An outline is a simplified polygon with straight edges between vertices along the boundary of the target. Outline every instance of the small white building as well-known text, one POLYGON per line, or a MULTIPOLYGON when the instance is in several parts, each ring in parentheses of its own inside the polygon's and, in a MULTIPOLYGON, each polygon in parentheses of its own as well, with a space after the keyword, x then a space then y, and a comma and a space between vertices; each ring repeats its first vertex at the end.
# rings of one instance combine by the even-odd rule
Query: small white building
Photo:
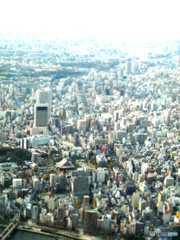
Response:
POLYGON ((103 168, 98 168, 97 171, 97 182, 99 183, 100 182, 104 183, 105 181, 106 174, 103 168))
POLYGON ((13 179, 13 187, 15 187, 22 186, 22 179, 13 179))

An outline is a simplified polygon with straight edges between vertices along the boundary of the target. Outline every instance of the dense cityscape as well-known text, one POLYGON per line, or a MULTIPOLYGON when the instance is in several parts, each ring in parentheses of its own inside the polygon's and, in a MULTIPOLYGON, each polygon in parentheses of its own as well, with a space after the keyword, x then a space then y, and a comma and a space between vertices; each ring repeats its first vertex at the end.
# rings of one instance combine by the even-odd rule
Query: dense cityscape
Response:
POLYGON ((127 44, 115 41, 110 43, 91 40, 63 41, 56 40, 41 41, 23 38, 18 40, 7 35, 5 39, 0 39, 0 199, 0 226, 16 225, 19 230, 30 231, 42 234, 48 234, 56 239, 137 239, 179 239, 180 233, 180 91, 180 48, 179 42, 173 41, 166 43, 127 44))

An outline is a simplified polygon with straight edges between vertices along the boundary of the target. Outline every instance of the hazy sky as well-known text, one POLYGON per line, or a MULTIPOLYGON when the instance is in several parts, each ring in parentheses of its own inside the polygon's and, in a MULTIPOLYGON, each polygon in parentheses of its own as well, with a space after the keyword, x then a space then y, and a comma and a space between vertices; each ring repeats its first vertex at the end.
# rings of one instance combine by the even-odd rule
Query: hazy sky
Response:
POLYGON ((72 39, 81 36, 96 36, 109 39, 113 38, 114 36, 124 40, 167 40, 180 39, 179 12, 180 2, 172 0, 168 1, 164 0, 112 0, 108 1, 104 0, 50 0, 0 0, 0 32, 3 29, 7 29, 8 31, 27 32, 42 38, 47 36, 54 35, 61 36, 72 39))

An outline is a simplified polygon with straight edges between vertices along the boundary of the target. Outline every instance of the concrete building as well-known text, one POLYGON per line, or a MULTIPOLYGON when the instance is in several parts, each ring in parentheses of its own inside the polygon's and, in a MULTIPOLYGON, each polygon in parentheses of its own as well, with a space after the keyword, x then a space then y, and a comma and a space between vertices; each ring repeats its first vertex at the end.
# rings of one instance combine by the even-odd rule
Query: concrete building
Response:
POLYGON ((24 149, 28 150, 30 145, 30 140, 26 138, 22 138, 24 139, 20 139, 20 147, 24 149))
POLYGON ((50 118, 51 114, 51 100, 52 96, 50 95, 52 95, 50 90, 37 90, 36 93, 36 103, 37 105, 42 104, 48 104, 48 118, 50 118))
POLYGON ((97 183, 101 182, 104 183, 105 183, 106 178, 106 174, 103 168, 98 168, 96 173, 97 175, 97 183))
POLYGON ((6 215, 7 211, 7 205, 8 199, 6 194, 4 194, 0 196, 0 215, 4 217, 6 215))
POLYGON ((78 196, 83 197, 85 195, 89 195, 90 193, 90 186, 92 177, 90 176, 90 172, 78 171, 74 171, 70 174, 72 174, 71 179, 71 183, 70 181, 71 187, 71 191, 73 196, 78 196))
POLYGON ((34 127, 47 127, 48 125, 49 117, 48 104, 36 104, 35 107, 35 112, 34 127))
POLYGON ((39 207, 37 205, 33 205, 35 206, 32 206, 31 214, 32 218, 32 220, 38 220, 39 214, 39 207))
POLYGON ((80 131, 86 132, 86 120, 79 119, 77 122, 77 129, 80 131))
POLYGON ((57 177, 56 174, 50 174, 50 186, 54 188, 56 185, 56 181, 57 177))
POLYGON ((33 188, 35 191, 39 191, 40 189, 40 183, 39 179, 35 177, 34 179, 33 177, 33 188))
POLYGON ((97 220, 98 214, 97 210, 85 210, 84 217, 84 230, 88 232, 94 231, 97 227, 97 220))
POLYGON ((138 209, 139 208, 139 204, 140 194, 139 192, 134 192, 132 196, 132 206, 134 209, 138 209))
POLYGON ((22 185, 22 179, 13 179, 13 187, 21 187, 22 185))
POLYGON ((173 186, 174 184, 174 178, 170 176, 167 176, 164 181, 165 186, 173 186))
POLYGON ((126 69, 125 70, 127 75, 131 74, 132 70, 132 60, 130 59, 128 59, 126 63, 126 69))

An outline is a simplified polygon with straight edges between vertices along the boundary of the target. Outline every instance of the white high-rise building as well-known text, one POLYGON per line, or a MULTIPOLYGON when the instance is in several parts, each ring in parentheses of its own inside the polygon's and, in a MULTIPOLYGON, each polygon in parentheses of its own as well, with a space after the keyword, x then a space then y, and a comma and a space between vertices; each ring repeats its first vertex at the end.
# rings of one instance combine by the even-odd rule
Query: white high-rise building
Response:
POLYGON ((40 220, 42 223, 46 222, 47 209, 43 208, 42 207, 40 216, 40 220))
POLYGON ((132 196, 132 206, 134 209, 138 209, 139 207, 139 202, 140 196, 139 192, 134 192, 132 196))
POLYGON ((49 120, 51 113, 51 94, 50 90, 37 90, 36 93, 36 104, 34 110, 34 126, 32 129, 31 133, 32 135, 36 135, 43 134, 43 135, 48 133, 48 128, 47 128, 49 120))
POLYGON ((55 207, 55 203, 54 198, 50 198, 48 201, 48 210, 54 211, 55 207))
POLYGON ((33 180, 33 188, 35 191, 39 191, 40 189, 40 183, 39 179, 35 177, 33 180))
POLYGON ((99 183, 100 182, 104 183, 105 182, 106 174, 103 168, 98 168, 97 171, 97 182, 99 183))
POLYGON ((132 70, 132 60, 130 59, 128 59, 126 63, 126 73, 127 75, 131 74, 132 70))
POLYGON ((50 174, 50 185, 51 187, 55 187, 56 185, 56 177, 57 179, 56 174, 50 174))
POLYGON ((48 118, 50 118, 51 114, 51 99, 52 99, 51 95, 51 91, 49 90, 37 90, 36 93, 36 104, 48 104, 48 118))
POLYGON ((24 149, 29 149, 29 143, 30 143, 29 139, 25 138, 24 138, 20 140, 20 147, 24 149))

